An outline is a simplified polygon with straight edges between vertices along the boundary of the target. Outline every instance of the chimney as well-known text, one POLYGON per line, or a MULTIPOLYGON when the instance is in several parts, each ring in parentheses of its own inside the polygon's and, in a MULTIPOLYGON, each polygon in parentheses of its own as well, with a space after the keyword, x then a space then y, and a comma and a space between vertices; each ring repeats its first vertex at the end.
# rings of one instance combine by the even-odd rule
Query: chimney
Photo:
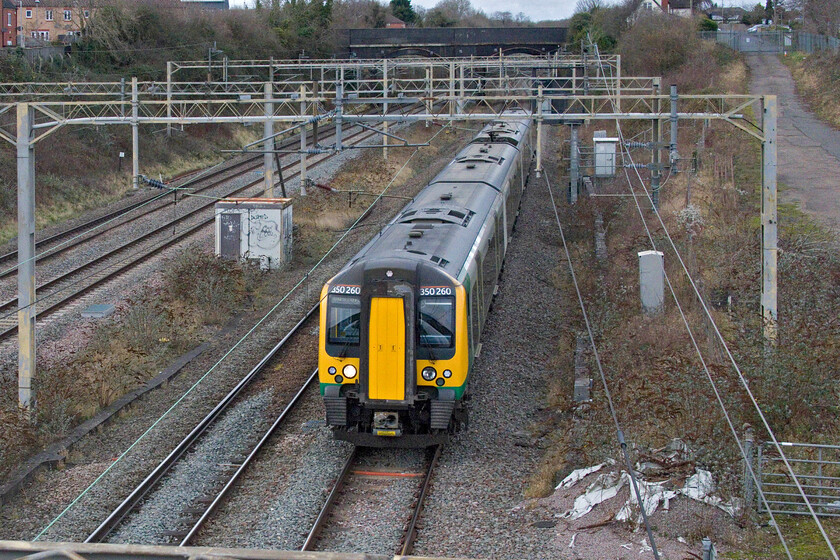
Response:
POLYGON ((663 12, 667 14, 668 12, 669 14, 669 0, 661 0, 661 7, 663 12))

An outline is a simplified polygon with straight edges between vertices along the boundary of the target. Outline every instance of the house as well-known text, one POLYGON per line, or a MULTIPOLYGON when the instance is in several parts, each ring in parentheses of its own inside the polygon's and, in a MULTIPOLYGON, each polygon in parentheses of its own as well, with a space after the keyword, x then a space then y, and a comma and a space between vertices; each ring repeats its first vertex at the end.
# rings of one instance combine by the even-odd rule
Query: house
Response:
POLYGON ((399 29, 406 28, 406 23, 400 19, 388 13, 385 17, 385 27, 391 29, 399 29))
POLYGON ((20 34, 26 38, 27 44, 31 38, 37 42, 70 42, 74 36, 80 35, 90 17, 93 3, 89 1, 69 0, 13 0, 17 5, 17 20, 20 27, 20 34))
POLYGON ((706 14, 714 21, 724 23, 738 23, 742 21, 743 17, 747 13, 744 8, 735 6, 736 7, 713 7, 706 11, 706 14))
POLYGON ((0 4, 0 46, 5 47, 13 47, 17 45, 17 8, 15 4, 12 0, 3 0, 0 4))
POLYGON ((707 9, 711 6, 711 0, 643 0, 629 20, 633 21, 646 14, 667 14, 682 17, 690 17, 694 14, 707 9))
POLYGON ((628 23, 632 23, 642 17, 649 15, 657 15, 667 13, 668 1, 670 0, 642 0, 640 4, 628 19, 628 23))
POLYGON ((695 14, 706 11, 711 8, 712 4, 711 0, 669 0, 667 6, 667 13, 683 17, 691 17, 695 14))
POLYGON ((229 9, 229 0, 180 0, 181 3, 185 5, 190 5, 193 7, 204 9, 216 9, 225 10, 229 9))

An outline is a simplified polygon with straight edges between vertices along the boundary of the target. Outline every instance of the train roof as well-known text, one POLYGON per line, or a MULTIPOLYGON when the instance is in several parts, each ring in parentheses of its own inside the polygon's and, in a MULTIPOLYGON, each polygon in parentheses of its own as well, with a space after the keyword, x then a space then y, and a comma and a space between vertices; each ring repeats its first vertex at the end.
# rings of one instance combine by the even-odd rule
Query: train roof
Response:
POLYGON ((527 133, 530 123, 526 117, 527 115, 522 109, 516 110, 508 110, 503 113, 506 115, 522 115, 523 120, 499 120, 491 122, 482 128, 472 143, 494 143, 499 142, 508 144, 517 147, 527 133))
POLYGON ((453 160, 372 240, 358 253, 336 277, 336 281, 352 283, 361 282, 365 266, 373 266, 379 261, 406 260, 406 267, 421 264, 441 270, 458 280, 478 234, 504 186, 504 181, 519 152, 518 146, 528 132, 529 120, 520 121, 496 121, 485 126, 473 141, 461 150, 453 160))
POLYGON ((447 166, 431 181, 432 185, 442 183, 482 182, 501 192, 504 180, 519 151, 516 147, 506 142, 498 142, 494 143, 474 141, 459 152, 455 159, 447 166))
MULTIPOLYGON (((406 206, 397 218, 393 221, 349 263, 345 272, 349 272, 360 261, 397 257, 423 263, 441 269, 454 278, 458 277, 479 232, 499 193, 495 188, 480 182, 453 184, 435 184, 425 188, 414 202, 406 206)), ((352 275, 361 275, 361 269, 352 275)))

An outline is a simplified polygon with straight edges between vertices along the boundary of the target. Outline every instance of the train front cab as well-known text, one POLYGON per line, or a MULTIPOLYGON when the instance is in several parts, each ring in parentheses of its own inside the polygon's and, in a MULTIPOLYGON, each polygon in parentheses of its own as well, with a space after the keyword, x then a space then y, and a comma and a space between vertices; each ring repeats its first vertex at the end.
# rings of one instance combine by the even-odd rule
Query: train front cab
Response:
POLYGON ((362 281, 355 286, 341 283, 339 278, 325 286, 322 297, 326 297, 321 313, 321 345, 319 375, 329 424, 337 437, 358 445, 381 447, 420 447, 446 441, 449 432, 467 420, 462 404, 469 364, 465 289, 444 273, 416 262, 393 260, 365 267, 362 281), (342 371, 357 372, 353 377, 341 376, 342 371))

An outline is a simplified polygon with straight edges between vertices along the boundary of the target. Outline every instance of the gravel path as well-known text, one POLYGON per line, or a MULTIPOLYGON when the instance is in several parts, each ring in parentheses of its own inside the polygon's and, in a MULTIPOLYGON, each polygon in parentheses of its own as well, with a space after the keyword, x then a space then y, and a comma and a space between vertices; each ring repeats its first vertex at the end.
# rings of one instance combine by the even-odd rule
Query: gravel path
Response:
POLYGON ((834 231, 840 231, 840 188, 836 179, 840 174, 840 132, 827 125, 810 112, 798 97, 794 81, 789 71, 775 54, 757 54, 745 56, 750 69, 750 92, 754 94, 774 94, 778 96, 779 113, 777 126, 778 162, 777 171, 780 188, 780 201, 785 202, 797 202, 800 208, 834 231))

